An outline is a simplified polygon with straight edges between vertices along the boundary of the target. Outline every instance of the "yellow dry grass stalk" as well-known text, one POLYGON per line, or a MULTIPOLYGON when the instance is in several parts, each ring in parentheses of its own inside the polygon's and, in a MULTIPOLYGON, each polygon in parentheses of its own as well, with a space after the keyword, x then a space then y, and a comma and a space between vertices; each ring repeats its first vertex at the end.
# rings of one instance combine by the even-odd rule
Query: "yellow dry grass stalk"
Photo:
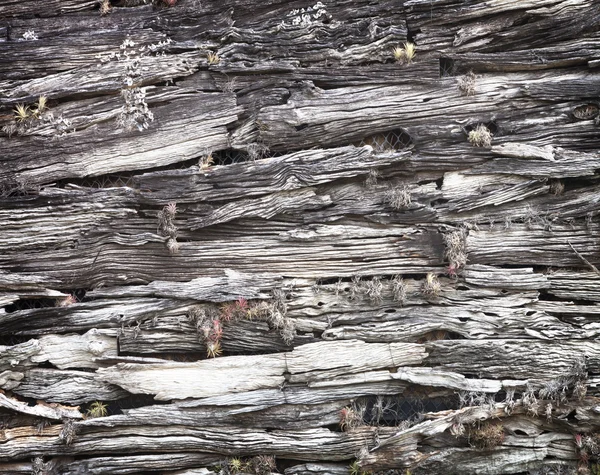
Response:
POLYGON ((30 117, 30 111, 29 106, 25 106, 24 104, 17 104, 14 110, 15 116, 15 120, 18 122, 22 122, 26 120, 30 117))
POLYGON ((219 63, 220 63, 221 59, 219 55, 217 53, 213 52, 208 52, 207 56, 207 60, 209 65, 215 65, 219 63))

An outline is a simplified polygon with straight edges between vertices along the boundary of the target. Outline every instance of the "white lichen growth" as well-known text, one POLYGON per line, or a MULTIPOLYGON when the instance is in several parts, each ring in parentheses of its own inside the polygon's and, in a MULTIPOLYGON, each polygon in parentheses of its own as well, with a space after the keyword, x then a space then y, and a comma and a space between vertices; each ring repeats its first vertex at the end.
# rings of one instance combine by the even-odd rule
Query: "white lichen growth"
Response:
POLYGON ((306 28, 318 23, 322 23, 323 18, 328 18, 328 14, 324 4, 320 1, 312 6, 304 8, 292 10, 286 15, 290 22, 282 21, 279 26, 279 30, 288 27, 297 27, 306 28))
POLYGON ((121 93, 125 103, 122 107, 117 122, 119 126, 127 130, 131 130, 136 128, 140 131, 148 128, 150 122, 154 121, 154 115, 149 109, 146 99, 146 88, 137 88, 123 89, 121 93))
POLYGON ((34 41, 39 39, 36 33, 32 29, 28 29, 22 36, 22 38, 26 41, 34 41))

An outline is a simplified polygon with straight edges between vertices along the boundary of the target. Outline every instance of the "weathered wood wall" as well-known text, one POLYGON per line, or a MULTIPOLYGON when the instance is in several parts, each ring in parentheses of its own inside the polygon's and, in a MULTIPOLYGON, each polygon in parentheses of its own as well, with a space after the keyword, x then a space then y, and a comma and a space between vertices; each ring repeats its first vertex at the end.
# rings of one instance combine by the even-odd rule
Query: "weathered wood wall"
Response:
POLYGON ((0 6, 0 441, 0 474, 49 474, 354 473, 488 474, 596 472, 600 440, 600 219, 600 116, 600 4, 593 0, 458 0, 354 1, 142 0, 4 0, 0 6), (393 56, 406 42, 417 46, 413 61, 393 56), (483 124, 493 136, 475 136, 483 124))

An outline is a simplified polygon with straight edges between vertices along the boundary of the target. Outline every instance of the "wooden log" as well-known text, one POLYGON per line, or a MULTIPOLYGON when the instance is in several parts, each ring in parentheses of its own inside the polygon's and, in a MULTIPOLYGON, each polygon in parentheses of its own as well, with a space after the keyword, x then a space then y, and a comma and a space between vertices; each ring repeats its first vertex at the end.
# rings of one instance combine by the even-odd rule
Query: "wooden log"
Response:
POLYGON ((296 348, 290 355, 283 354, 247 356, 235 356, 191 363, 133 364, 120 363, 112 367, 99 369, 97 373, 99 380, 119 386, 132 393, 154 394, 157 400, 184 399, 188 397, 200 398, 222 395, 227 393, 280 387, 287 380, 293 383, 300 382, 307 383, 352 373, 352 371, 365 371, 399 365, 411 365, 422 361, 425 356, 423 348, 418 345, 404 344, 366 344, 359 341, 322 342, 304 345, 296 348), (327 361, 320 361, 319 354, 324 351, 330 352, 332 358, 327 361), (289 373, 290 377, 284 377, 284 373, 289 373))
POLYGON ((29 406, 28 404, 6 396, 6 395, 0 393, 0 406, 17 412, 45 418, 59 420, 64 418, 77 419, 81 419, 83 416, 76 408, 52 404, 39 403, 33 407, 29 406))
MULTIPOLYGON (((68 453, 74 455, 89 455, 115 450, 116 446, 125 447, 129 454, 158 453, 172 451, 175 446, 181 452, 196 452, 219 453, 232 456, 247 456, 268 453, 285 458, 292 458, 298 460, 349 460, 374 434, 375 428, 366 427, 351 433, 338 433, 323 429, 314 429, 287 431, 268 431, 225 427, 215 427, 197 428, 169 426, 146 428, 127 429, 121 428, 111 430, 101 429, 83 429, 80 433, 78 423, 74 423, 75 433, 71 445, 66 445, 59 437, 62 426, 53 426, 45 430, 43 436, 34 436, 29 429, 10 429, 5 431, 5 440, 0 461, 35 456, 52 456, 68 453), (37 444, 32 452, 31 438, 37 439, 37 444)), ((378 432, 384 436, 394 433, 391 428, 379 428, 378 432)))
POLYGON ((37 368, 26 371, 18 386, 11 390, 16 394, 26 397, 68 404, 82 404, 87 402, 120 399, 125 397, 129 394, 115 385, 103 383, 95 377, 94 373, 72 370, 56 370, 48 368, 37 368))

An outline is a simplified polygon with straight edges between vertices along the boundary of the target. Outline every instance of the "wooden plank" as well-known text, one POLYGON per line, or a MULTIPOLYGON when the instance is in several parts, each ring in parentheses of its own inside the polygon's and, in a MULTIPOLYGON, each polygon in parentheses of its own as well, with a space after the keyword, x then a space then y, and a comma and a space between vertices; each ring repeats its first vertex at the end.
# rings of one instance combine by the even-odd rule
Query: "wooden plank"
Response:
POLYGON ((35 368, 27 371, 17 387, 11 390, 20 396, 67 404, 81 404, 94 401, 104 401, 120 399, 125 397, 129 394, 115 385, 106 384, 95 378, 94 373, 72 370, 58 370, 47 368, 35 368))
MULTIPOLYGON (((16 177, 29 183, 49 183, 58 179, 91 176, 162 166, 195 158, 207 148, 215 150, 228 148, 226 124, 236 121, 239 110, 235 104, 235 99, 229 94, 199 94, 196 100, 190 103, 185 95, 171 96, 157 92, 147 101, 152 117, 143 111, 143 98, 139 98, 138 113, 139 120, 145 117, 149 127, 156 129, 150 132, 140 125, 142 131, 126 132, 117 128, 117 121, 126 103, 114 101, 108 110, 98 111, 95 116, 85 118, 83 123, 74 125, 75 130, 70 129, 68 143, 63 136, 57 141, 63 144, 46 150, 42 146, 45 140, 38 136, 13 137, 9 139, 0 136, 0 142, 9 152, 3 156, 4 170, 0 176, 4 179, 16 177), (125 143, 130 151, 125 158, 120 152, 125 143), (174 111, 180 107, 186 110, 184 114, 174 111), (94 153, 87 153, 87 147, 93 147, 94 153), (190 133, 180 134, 186 128, 190 129, 190 133), (152 140, 148 140, 148 133, 152 133, 152 140), (66 154, 64 149, 67 143, 69 150, 66 154), (14 142, 20 143, 17 148, 14 142)), ((58 114, 81 114, 81 104, 69 104, 70 107, 57 108, 43 129, 31 131, 40 135, 50 135, 60 133, 55 127, 58 114)))
POLYGON ((39 403, 35 406, 31 407, 28 404, 6 396, 0 392, 0 404, 3 408, 12 410, 17 412, 51 419, 60 420, 64 418, 77 419, 83 418, 83 415, 79 412, 77 408, 63 406, 56 404, 51 404, 39 403))
POLYGON ((291 382, 307 382, 339 376, 357 371, 377 369, 393 366, 417 364, 425 358, 424 349, 418 345, 404 344, 367 344, 359 341, 321 342, 299 346, 290 354, 242 356, 232 356, 190 363, 134 364, 121 363, 109 368, 102 368, 97 371, 98 377, 101 381, 115 384, 133 393, 154 394, 157 400, 183 399, 189 397, 199 398, 223 395, 230 392, 237 392, 280 387, 287 379, 291 382), (323 351, 330 351, 333 358, 327 361, 320 361, 319 354, 323 351), (283 373, 291 373, 291 378, 285 378, 283 373))

